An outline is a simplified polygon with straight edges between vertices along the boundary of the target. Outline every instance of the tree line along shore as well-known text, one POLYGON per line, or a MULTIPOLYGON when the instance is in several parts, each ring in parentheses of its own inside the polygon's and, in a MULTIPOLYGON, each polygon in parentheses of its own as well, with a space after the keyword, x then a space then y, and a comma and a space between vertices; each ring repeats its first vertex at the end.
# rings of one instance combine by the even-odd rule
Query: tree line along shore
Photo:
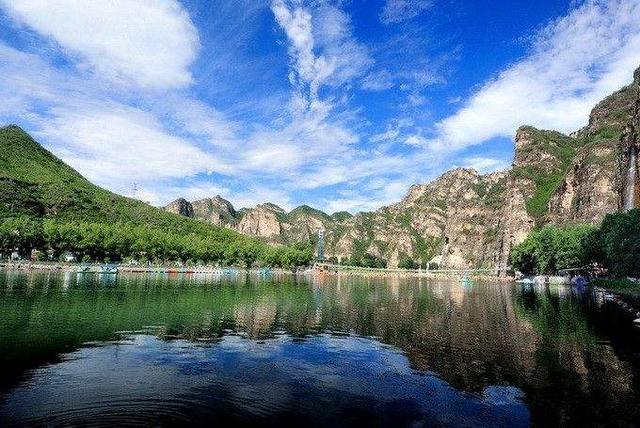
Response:
POLYGON ((26 216, 21 216, 0 220, 0 251, 6 260, 12 255, 37 261, 64 261, 68 254, 73 254, 75 259, 84 262, 135 262, 140 264, 151 263, 162 265, 180 264, 193 265, 213 265, 236 266, 247 268, 257 266, 279 267, 287 269, 309 265, 313 259, 313 249, 308 245, 280 246, 274 247, 253 239, 242 239, 235 235, 228 235, 230 239, 215 230, 194 232, 185 234, 127 223, 62 222, 52 219, 36 219, 26 216))
POLYGON ((549 225, 534 232, 512 250, 511 261, 514 269, 525 274, 547 275, 578 268, 600 278, 600 283, 607 279, 606 285, 624 287, 639 286, 634 279, 640 277, 640 209, 632 209, 631 211, 608 214, 599 226, 589 225, 571 225, 560 227, 549 225))

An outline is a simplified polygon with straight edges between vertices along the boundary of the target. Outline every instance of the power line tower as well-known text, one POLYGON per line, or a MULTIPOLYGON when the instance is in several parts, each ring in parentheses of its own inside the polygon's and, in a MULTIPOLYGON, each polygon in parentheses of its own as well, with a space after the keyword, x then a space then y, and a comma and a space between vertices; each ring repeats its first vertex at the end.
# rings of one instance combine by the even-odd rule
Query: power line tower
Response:
POLYGON ((137 195, 138 187, 137 183, 134 182, 133 184, 132 191, 132 198, 134 198, 135 199, 137 195))
POLYGON ((317 250, 316 259, 321 262, 324 261, 324 230, 320 229, 318 232, 317 250))

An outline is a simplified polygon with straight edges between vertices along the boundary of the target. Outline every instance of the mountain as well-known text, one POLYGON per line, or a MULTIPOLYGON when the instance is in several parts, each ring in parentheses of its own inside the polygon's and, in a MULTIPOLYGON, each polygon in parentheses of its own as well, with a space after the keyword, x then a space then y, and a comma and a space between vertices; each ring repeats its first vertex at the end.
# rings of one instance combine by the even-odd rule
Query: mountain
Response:
MULTIPOLYGON (((0 219, 23 215, 40 218, 50 218, 62 221, 76 221, 100 223, 124 222, 180 234, 202 233, 208 236, 215 236, 225 242, 248 242, 253 240, 234 231, 186 218, 191 216, 191 211, 179 211, 184 216, 177 216, 159 208, 153 207, 140 201, 115 194, 92 184, 73 169, 45 149, 18 126, 11 125, 0 129, 0 219)), ((183 207, 191 205, 183 201, 183 207)))
MULTIPOLYGON (((263 204, 256 207, 235 211, 232 205, 218 196, 217 200, 225 202, 207 211, 215 214, 202 215, 194 210, 188 216, 222 225, 270 242, 315 242, 319 230, 324 230, 325 253, 328 257, 362 259, 366 254, 387 260, 389 266, 396 266, 406 259, 425 262, 434 259, 448 267, 507 267, 511 249, 525 238, 532 230, 545 224, 599 223, 606 214, 638 204, 640 193, 637 177, 637 162, 640 143, 640 67, 634 74, 634 81, 596 105, 590 115, 588 125, 570 135, 524 126, 516 131, 514 159, 510 170, 482 175, 471 169, 453 169, 430 183, 412 186, 407 195, 398 203, 353 216, 348 213, 327 214, 307 206, 299 207, 288 213, 273 204, 263 204)), ((185 215, 177 201, 166 207, 169 211, 185 215)), ((192 206, 200 205, 202 201, 195 201, 192 206)))

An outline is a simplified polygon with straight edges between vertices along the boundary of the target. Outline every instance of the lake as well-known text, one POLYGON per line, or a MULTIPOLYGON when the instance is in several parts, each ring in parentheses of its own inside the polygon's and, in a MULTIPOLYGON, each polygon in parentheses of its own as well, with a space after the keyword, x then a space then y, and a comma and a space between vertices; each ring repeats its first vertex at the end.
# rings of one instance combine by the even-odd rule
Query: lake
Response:
POLYGON ((480 283, 461 285, 457 281, 284 276, 261 278, 246 275, 230 278, 190 275, 105 275, 0 271, 0 425, 75 425, 112 426, 126 424, 165 425, 209 425, 213 423, 250 425, 303 424, 310 426, 557 426, 635 426, 640 420, 640 334, 620 308, 585 289, 557 286, 530 287, 512 284, 480 283))

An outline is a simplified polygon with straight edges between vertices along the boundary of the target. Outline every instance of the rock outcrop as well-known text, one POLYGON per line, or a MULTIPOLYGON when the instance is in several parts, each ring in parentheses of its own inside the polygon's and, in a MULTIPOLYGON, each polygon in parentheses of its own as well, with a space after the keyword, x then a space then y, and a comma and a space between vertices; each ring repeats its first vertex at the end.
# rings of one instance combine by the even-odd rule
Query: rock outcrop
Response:
POLYGON ((252 209, 244 211, 241 218, 238 223, 237 228, 241 233, 252 235, 268 239, 274 241, 280 240, 282 231, 281 216, 286 212, 273 204, 262 204, 252 209))
POLYGON ((457 168, 429 183, 412 186, 403 200, 375 211, 357 214, 337 213, 330 215, 307 206, 299 207, 290 212, 270 203, 236 211, 229 202, 219 197, 189 203, 181 198, 165 208, 170 211, 228 227, 273 243, 305 242, 315 244, 320 230, 324 231, 325 255, 336 260, 352 259, 383 260, 389 267, 436 261, 442 266, 460 268, 507 268, 512 248, 524 240, 531 231, 545 224, 598 223, 608 213, 627 208, 629 198, 634 206, 640 206, 640 187, 637 175, 640 152, 640 68, 634 75, 634 82, 596 105, 585 127, 570 135, 523 126, 517 130, 515 138, 515 153, 512 167, 507 171, 481 175, 471 169, 457 168))
MULTIPOLYGON (((548 221, 556 224, 571 223, 599 223, 606 214, 624 208, 625 180, 630 164, 632 150, 637 154, 640 147, 638 134, 640 115, 640 68, 635 73, 633 83, 603 100, 591 112, 588 125, 573 135, 581 146, 571 163, 562 182, 555 191, 550 201, 548 221)), ((638 206, 640 188, 636 176, 635 185, 635 201, 633 205, 638 206)))
POLYGON ((183 198, 178 198, 165 207, 165 211, 166 210, 175 214, 187 217, 193 218, 194 214, 193 205, 189 202, 183 198))
POLYGON ((192 203, 194 215, 195 218, 201 219, 217 225, 227 225, 236 223, 236 212, 232 204, 218 195, 213 198, 208 198, 197 200, 192 203))

